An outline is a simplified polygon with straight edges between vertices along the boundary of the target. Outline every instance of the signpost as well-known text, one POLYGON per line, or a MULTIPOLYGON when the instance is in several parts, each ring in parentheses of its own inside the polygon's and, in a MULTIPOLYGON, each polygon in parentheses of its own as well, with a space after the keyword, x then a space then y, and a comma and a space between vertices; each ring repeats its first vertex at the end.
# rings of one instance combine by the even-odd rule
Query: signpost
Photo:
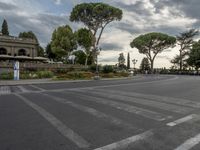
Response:
POLYGON ((19 80, 19 61, 15 61, 14 64, 14 80, 19 80))

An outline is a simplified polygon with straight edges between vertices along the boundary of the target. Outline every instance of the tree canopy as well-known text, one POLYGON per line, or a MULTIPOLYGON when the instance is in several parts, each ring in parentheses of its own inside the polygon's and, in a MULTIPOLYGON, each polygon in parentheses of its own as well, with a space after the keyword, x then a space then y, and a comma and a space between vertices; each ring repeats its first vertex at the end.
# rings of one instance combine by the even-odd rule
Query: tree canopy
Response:
POLYGON ((194 29, 191 29, 191 30, 181 33, 176 37, 177 39, 177 43, 180 47, 179 53, 180 51, 179 58, 179 62, 180 70, 181 72, 184 65, 184 61, 186 61, 185 57, 188 55, 184 55, 189 51, 192 46, 193 42, 194 43, 193 39, 197 34, 198 36, 199 31, 194 29))
POLYGON ((131 47, 133 48, 137 48, 139 51, 139 53, 145 54, 149 61, 150 61, 151 67, 151 72, 153 72, 153 69, 154 61, 157 55, 162 52, 166 49, 167 49, 174 46, 176 42, 176 38, 163 33, 160 33, 154 32, 152 33, 148 33, 144 35, 141 35, 134 39, 130 44, 131 47))
POLYGON ((20 38, 27 38, 36 40, 37 44, 38 42, 38 40, 36 36, 32 31, 27 31, 29 32, 20 32, 18 36, 20 38))
POLYGON ((82 47, 84 49, 86 58, 85 61, 85 65, 89 64, 88 63, 88 58, 91 54, 91 49, 93 41, 93 36, 91 31, 85 28, 82 28, 78 30, 75 34, 76 34, 76 38, 78 45, 82 47))
POLYGON ((123 53, 120 53, 119 55, 118 62, 119 68, 124 69, 126 68, 125 63, 125 58, 123 53))
POLYGON ((191 52, 189 53, 189 57, 187 61, 189 65, 195 67, 197 71, 200 67, 200 39, 199 41, 194 43, 192 46, 191 52))
POLYGON ((52 35, 52 39, 51 44, 52 51, 56 56, 58 60, 62 60, 67 58, 68 54, 72 51, 77 48, 77 46, 75 36, 70 26, 66 25, 67 26, 63 26, 56 28, 58 29, 55 29, 52 35))
POLYGON ((54 61, 56 57, 56 56, 53 52, 51 47, 51 43, 48 43, 45 50, 46 52, 46 54, 49 59, 54 61))
POLYGON ((75 22, 80 22, 84 24, 93 34, 93 38, 94 38, 92 46, 93 48, 93 56, 94 62, 96 62, 95 57, 96 59, 100 39, 101 39, 102 34, 106 26, 113 21, 118 21, 122 19, 122 10, 119 9, 114 7, 107 4, 101 3, 83 3, 75 6, 72 11, 70 17, 70 21, 75 22))
POLYGON ((5 35, 9 36, 9 33, 7 21, 6 22, 5 18, 2 24, 2 30, 1 31, 3 35, 5 35))
POLYGON ((27 38, 35 40, 38 45, 37 51, 38 55, 38 56, 43 57, 45 56, 45 51, 43 47, 41 46, 40 46, 37 36, 31 31, 27 31, 29 32, 20 32, 18 36, 20 38, 27 38))
POLYGON ((150 65, 149 60, 145 57, 144 57, 141 62, 140 67, 140 68, 142 72, 147 71, 151 70, 150 69, 150 65))

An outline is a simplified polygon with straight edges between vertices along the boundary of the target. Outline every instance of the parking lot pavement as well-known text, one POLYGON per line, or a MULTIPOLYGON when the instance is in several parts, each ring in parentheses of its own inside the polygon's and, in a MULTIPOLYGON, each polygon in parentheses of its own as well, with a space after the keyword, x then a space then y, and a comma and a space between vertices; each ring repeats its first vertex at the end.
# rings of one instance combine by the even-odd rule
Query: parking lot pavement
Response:
POLYGON ((0 104, 0 108, 1 112, 0 117, 0 144, 1 150, 6 150, 10 149, 19 150, 73 150, 159 150, 182 150, 197 149, 200 141, 200 101, 196 100, 196 90, 190 89, 195 92, 192 100, 180 95, 169 96, 165 93, 167 89, 172 90, 171 88, 176 86, 175 90, 179 87, 178 91, 182 88, 183 94, 187 92, 191 94, 191 91, 185 91, 181 85, 187 83, 189 87, 192 87, 189 82, 196 85, 198 81, 192 78, 180 77, 167 77, 158 76, 154 77, 149 77, 132 81, 125 80, 121 81, 108 81, 88 82, 83 84, 75 83, 60 83, 60 85, 53 84, 49 85, 29 85, 7 86, 1 87, 0 104), (147 92, 135 90, 130 90, 135 88, 137 84, 138 89, 149 88, 147 92), (151 89, 163 85, 158 94, 154 94, 156 89, 151 89))

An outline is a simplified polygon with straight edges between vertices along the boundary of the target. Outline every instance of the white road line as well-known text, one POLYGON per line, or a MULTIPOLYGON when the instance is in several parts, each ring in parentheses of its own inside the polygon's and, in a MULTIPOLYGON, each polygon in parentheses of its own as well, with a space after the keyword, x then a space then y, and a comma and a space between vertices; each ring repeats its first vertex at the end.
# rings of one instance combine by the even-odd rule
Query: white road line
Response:
POLYGON ((125 83, 110 85, 101 85, 88 87, 74 88, 68 88, 58 89, 50 90, 48 91, 57 92, 66 91, 70 90, 81 89, 92 89, 97 88, 112 87, 116 87, 130 85, 135 85, 146 84, 160 82, 174 80, 178 79, 178 78, 176 75, 175 77, 167 79, 158 80, 148 81, 143 82, 139 82, 133 83, 135 82, 129 83, 125 83))
POLYGON ((133 97, 132 97, 125 95, 121 95, 119 91, 119 93, 115 93, 114 95, 114 93, 109 91, 110 90, 105 91, 107 90, 98 90, 94 89, 96 90, 83 90, 88 93, 92 93, 96 95, 102 96, 108 98, 114 99, 119 101, 132 102, 144 105, 149 106, 156 108, 173 112, 183 114, 185 114, 193 110, 194 109, 186 107, 180 106, 178 106, 161 102, 150 100, 144 99, 133 97))
POLYGON ((22 86, 17 86, 21 91, 21 92, 25 93, 30 92, 30 91, 26 89, 22 86))
POLYGON ((192 114, 187 116, 172 122, 166 124, 167 126, 171 126, 172 127, 180 124, 191 120, 199 116, 195 114, 192 114))
POLYGON ((111 115, 108 115, 97 110, 89 107, 74 103, 73 102, 63 98, 58 97, 51 95, 47 95, 49 94, 41 93, 44 95, 56 101, 61 103, 66 104, 75 108, 79 110, 90 114, 98 118, 106 120, 106 121, 116 125, 125 127, 126 128, 137 130, 140 130, 138 129, 132 125, 124 122, 124 121, 117 118, 111 115))
MULTIPOLYGON (((109 89, 109 92, 113 94, 117 94, 129 96, 134 97, 136 97, 148 99, 156 101, 159 101, 167 103, 176 104, 184 106, 187 106, 195 108, 200 108, 200 102, 197 102, 185 99, 179 98, 175 98, 171 97, 161 96, 149 94, 137 93, 133 92, 119 91, 114 91, 109 89)), ((98 89, 99 91, 103 91, 103 92, 107 90, 102 89, 98 89)))
POLYGON ((25 103, 36 111, 43 117, 53 126, 65 137, 70 140, 74 143, 80 148, 88 148, 90 145, 86 140, 81 137, 71 129, 69 128, 63 123, 50 113, 48 112, 44 109, 36 104, 32 102, 26 98, 18 94, 14 94, 18 97, 25 103))
POLYGON ((1 86, 0 89, 0 95, 7 95, 11 93, 11 91, 9 87, 10 86, 1 86))
POLYGON ((91 101, 94 102, 106 105, 108 105, 115 108, 116 109, 122 110, 127 112, 136 114, 144 117, 158 121, 163 121, 167 119, 172 118, 172 116, 167 116, 163 114, 149 110, 137 107, 127 104, 121 103, 123 102, 118 102, 110 100, 107 100, 103 98, 94 97, 94 96, 85 95, 85 92, 84 91, 77 93, 76 91, 75 96, 80 95, 82 95, 79 97, 84 98, 83 100, 91 101))
POLYGON ((187 140, 181 145, 174 150, 189 150, 195 146, 200 143, 200 134, 199 134, 194 137, 187 140))
POLYGON ((39 90, 40 91, 46 91, 46 90, 37 86, 33 85, 28 85, 34 88, 39 90))
POLYGON ((132 144, 137 141, 141 140, 145 140, 144 139, 149 137, 153 135, 153 132, 151 131, 147 131, 141 134, 137 135, 136 135, 120 141, 110 144, 106 146, 95 149, 93 150, 112 150, 123 149, 127 148, 130 144, 132 144))

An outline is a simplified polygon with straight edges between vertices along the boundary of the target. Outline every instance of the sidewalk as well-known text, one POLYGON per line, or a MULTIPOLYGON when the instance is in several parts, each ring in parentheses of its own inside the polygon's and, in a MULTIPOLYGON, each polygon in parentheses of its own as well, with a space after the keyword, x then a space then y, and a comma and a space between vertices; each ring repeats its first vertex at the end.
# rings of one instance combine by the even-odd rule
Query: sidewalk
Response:
POLYGON ((92 81, 90 80, 69 80, 55 81, 51 79, 34 79, 32 80, 21 80, 17 81, 11 80, 0 80, 0 86, 9 86, 20 85, 35 84, 40 84, 55 83, 60 83, 73 82, 77 82, 92 81))

